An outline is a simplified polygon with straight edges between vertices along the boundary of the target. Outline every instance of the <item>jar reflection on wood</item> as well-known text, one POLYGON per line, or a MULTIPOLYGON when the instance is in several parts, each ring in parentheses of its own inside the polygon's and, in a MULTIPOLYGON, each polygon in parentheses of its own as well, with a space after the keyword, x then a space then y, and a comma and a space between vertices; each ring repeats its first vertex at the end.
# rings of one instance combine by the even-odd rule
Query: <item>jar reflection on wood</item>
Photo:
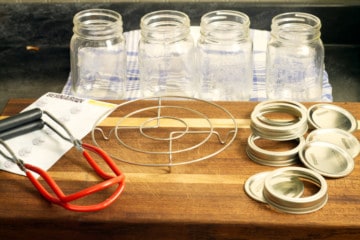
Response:
POLYGON ((125 40, 123 36, 122 20, 121 15, 114 11, 103 9, 91 9, 78 12, 73 19, 74 25, 73 30, 74 34, 71 40, 70 48, 71 52, 71 70, 72 90, 73 94, 82 97, 97 99, 118 99, 123 98, 126 78, 126 51, 125 40))
POLYGON ((190 21, 188 16, 181 12, 169 10, 162 10, 149 13, 142 17, 140 25, 141 29, 141 38, 139 44, 139 55, 140 87, 143 97, 169 95, 173 95, 193 97, 196 90, 196 83, 194 80, 195 65, 194 54, 194 42, 190 32, 190 21))
POLYGON ((197 45, 198 49, 198 67, 200 83, 199 92, 200 98, 211 100, 249 100, 252 88, 253 72, 253 60, 252 55, 253 47, 251 38, 249 32, 250 21, 248 16, 241 12, 225 10, 220 10, 207 13, 201 18, 200 31, 201 35, 197 45))
POLYGON ((268 99, 284 99, 298 101, 320 101, 322 93, 322 83, 324 67, 324 49, 323 44, 320 38, 320 34, 321 22, 317 17, 310 14, 293 12, 281 14, 273 18, 271 28, 271 38, 268 43, 267 52, 266 89, 268 99))

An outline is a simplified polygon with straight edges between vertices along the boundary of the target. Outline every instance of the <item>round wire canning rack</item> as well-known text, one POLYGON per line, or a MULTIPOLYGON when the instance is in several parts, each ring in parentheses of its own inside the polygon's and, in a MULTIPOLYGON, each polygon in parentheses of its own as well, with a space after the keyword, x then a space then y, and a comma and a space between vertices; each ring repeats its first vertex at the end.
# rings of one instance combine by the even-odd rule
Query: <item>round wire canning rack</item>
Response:
POLYGON ((103 149, 113 158, 123 162, 137 165, 155 167, 168 167, 193 163, 201 161, 212 157, 218 154, 224 150, 233 142, 236 137, 238 129, 236 121, 232 114, 223 107, 215 103, 204 100, 189 97, 175 96, 163 96, 138 99, 125 102, 106 113, 97 120, 92 129, 91 134, 94 144, 103 149))

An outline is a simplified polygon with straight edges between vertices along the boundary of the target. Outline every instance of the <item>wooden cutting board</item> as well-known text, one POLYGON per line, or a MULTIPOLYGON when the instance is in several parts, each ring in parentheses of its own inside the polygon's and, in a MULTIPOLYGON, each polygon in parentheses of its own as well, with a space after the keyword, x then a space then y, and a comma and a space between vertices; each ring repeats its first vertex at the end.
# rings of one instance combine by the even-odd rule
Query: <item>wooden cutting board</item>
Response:
MULTIPOLYGON (((230 145, 218 154, 203 161, 171 167, 148 167, 116 161, 118 167, 126 174, 126 187, 120 198, 104 210, 88 213, 71 212, 49 203, 40 196, 37 191, 25 177, 0 171, 0 238, 39 236, 43 238, 75 239, 81 237, 93 238, 140 239, 349 239, 360 238, 360 179, 359 156, 355 158, 355 170, 347 177, 335 179, 327 179, 329 198, 328 203, 320 210, 310 214, 296 215, 277 212, 265 204, 257 202, 248 197, 244 191, 244 182, 255 173, 272 170, 277 168, 256 164, 248 158, 245 151, 247 139, 251 132, 249 125, 250 114, 257 102, 217 102, 234 116, 238 127, 238 131, 235 139, 230 145)), ((58 183, 65 193, 72 193, 95 183, 99 180, 76 151, 72 149, 50 169, 49 173, 58 183)), ((189 101, 186 107, 198 109, 216 123, 222 137, 233 127, 232 122, 215 112, 212 107, 189 101)), ((108 142, 100 140, 103 148, 112 154, 120 154, 121 158, 137 163, 143 163, 142 155, 124 150, 112 141, 108 142)), ((10 116, 18 113, 32 102, 32 99, 10 99, 1 116, 10 116)), ((210 144, 200 150, 178 157, 174 160, 179 162, 210 153, 218 143, 215 137, 210 144)), ((146 145, 148 150, 161 149, 156 143, 153 147, 136 134, 130 132, 125 136, 129 139, 129 144, 137 148, 146 145)), ((191 122, 191 127, 200 129, 206 124, 193 113, 187 115, 186 110, 179 115, 191 122)), ((360 103, 351 103, 332 103, 350 111, 356 118, 360 120, 360 103)), ((125 112, 120 112, 101 122, 101 126, 107 133, 125 112)), ((161 130, 166 133, 168 128, 184 129, 184 123, 167 117, 168 125, 161 130)), ((185 144, 173 147, 185 148, 198 141, 199 135, 187 139, 185 144)), ((126 124, 136 126, 143 116, 132 116, 126 124)), ((86 200, 83 205, 100 199, 110 192, 106 192, 86 200)), ((163 161, 161 157, 151 156, 144 160, 147 163, 163 161)), ((140 101, 128 108, 142 108, 149 103, 140 101)), ((92 143, 90 133, 82 142, 92 143)), ((357 129, 353 134, 359 139, 360 133, 357 129)), ((145 130, 145 134, 153 136, 151 131, 145 130)), ((303 103, 308 107, 313 103, 303 103)), ((147 124, 152 124, 150 119, 147 124)))

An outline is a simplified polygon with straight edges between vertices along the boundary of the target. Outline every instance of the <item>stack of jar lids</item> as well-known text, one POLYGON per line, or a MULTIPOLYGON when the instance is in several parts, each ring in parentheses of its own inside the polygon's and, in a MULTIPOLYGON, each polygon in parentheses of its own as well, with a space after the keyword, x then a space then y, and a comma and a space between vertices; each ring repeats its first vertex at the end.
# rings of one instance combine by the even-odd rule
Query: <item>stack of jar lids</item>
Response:
POLYGON ((284 212, 298 214, 313 212, 323 207, 327 201, 327 185, 324 177, 338 178, 346 176, 351 173, 354 167, 354 158, 360 153, 360 144, 356 137, 351 133, 357 129, 357 122, 351 113, 340 107, 329 104, 316 104, 307 109, 302 104, 291 101, 266 101, 257 105, 251 114, 251 122, 250 127, 253 133, 249 136, 246 151, 250 159, 261 164, 271 166, 287 166, 295 163, 299 158, 305 167, 288 167, 280 168, 274 171, 257 173, 245 181, 245 190, 248 195, 255 200, 266 203, 278 210, 284 212), (254 143, 261 138, 273 141, 298 141, 297 147, 282 152, 265 150, 254 143), (320 189, 310 196, 304 196, 304 185, 303 181, 310 182, 320 189), (282 113, 292 116, 287 120, 281 120, 285 117, 275 118, 282 113), (308 129, 316 129, 311 131, 304 141, 304 136, 308 129), (267 117, 277 115, 273 118, 267 117))
POLYGON ((302 163, 307 167, 317 172, 326 177, 336 178, 348 176, 354 168, 354 158, 359 154, 360 148, 359 140, 351 133, 358 128, 357 121, 351 113, 344 109, 335 105, 327 104, 317 104, 312 106, 308 110, 308 119, 310 127, 314 130, 307 135, 306 142, 299 152, 299 156, 302 163))

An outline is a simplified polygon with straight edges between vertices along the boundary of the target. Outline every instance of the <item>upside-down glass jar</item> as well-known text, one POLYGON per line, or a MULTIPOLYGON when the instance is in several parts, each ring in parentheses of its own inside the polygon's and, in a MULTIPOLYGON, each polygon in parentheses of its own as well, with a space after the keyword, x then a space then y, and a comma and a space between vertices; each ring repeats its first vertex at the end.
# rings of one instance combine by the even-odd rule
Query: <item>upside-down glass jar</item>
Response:
POLYGON ((266 80, 266 91, 268 99, 283 99, 297 101, 320 101, 322 94, 322 85, 324 66, 324 48, 320 36, 321 20, 315 16, 307 13, 295 12, 285 13, 276 16, 272 19, 271 32, 271 38, 268 43, 267 49, 266 80))
POLYGON ((237 11, 223 10, 218 10, 203 15, 201 19, 200 30, 201 35, 197 43, 198 52, 197 53, 199 80, 200 78, 199 97, 207 100, 241 100, 245 101, 249 100, 252 89, 253 73, 253 46, 249 31, 250 19, 246 14, 237 11))
POLYGON ((190 21, 188 16, 182 12, 170 10, 161 10, 146 14, 141 19, 140 27, 141 29, 141 38, 139 44, 139 57, 140 87, 142 96, 147 97, 168 95, 194 97, 196 90, 196 83, 194 76, 195 69, 194 48, 194 42, 190 32, 190 21))
POLYGON ((96 99, 119 99, 123 98, 126 79, 126 48, 122 25, 122 18, 120 14, 114 11, 105 9, 89 9, 80 12, 75 15, 73 19, 74 26, 73 29, 73 34, 70 45, 72 93, 77 96, 96 99))

